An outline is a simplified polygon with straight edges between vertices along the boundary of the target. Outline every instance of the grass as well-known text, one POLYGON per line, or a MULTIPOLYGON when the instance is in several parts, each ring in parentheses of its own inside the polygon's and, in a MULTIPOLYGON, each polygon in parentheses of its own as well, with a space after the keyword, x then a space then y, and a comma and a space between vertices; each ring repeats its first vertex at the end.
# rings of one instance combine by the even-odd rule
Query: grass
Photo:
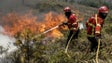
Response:
MULTIPOLYGON (((96 52, 88 52, 90 44, 87 39, 86 36, 85 30, 82 30, 80 33, 79 38, 80 39, 71 41, 71 42, 69 46, 68 53, 70 56, 71 57, 66 56, 68 55, 64 52, 65 50, 66 37, 67 39, 66 35, 65 37, 62 38, 64 39, 49 39, 51 38, 47 39, 48 40, 44 43, 43 44, 44 40, 43 41, 44 37, 36 37, 39 39, 33 40, 34 44, 33 43, 31 47, 30 45, 30 52, 32 52, 30 56, 29 55, 30 59, 29 61, 32 63, 97 63, 95 62, 96 52)), ((104 46, 101 50, 100 48, 99 55, 99 63, 110 63, 112 62, 111 58, 112 60, 112 44, 111 39, 112 35, 111 37, 107 32, 106 34, 105 29, 109 27, 106 27, 103 29, 103 33, 105 33, 105 38, 101 39, 104 40, 102 41, 104 46), (109 41, 107 42, 103 42, 105 41, 109 41)), ((20 54, 21 56, 21 52, 23 54, 29 54, 26 52, 22 52, 21 49, 17 51, 21 51, 20 54)), ((25 38, 30 40, 30 38, 29 37, 25 38)), ((27 43, 30 42, 29 40, 27 43)), ((106 26, 108 24, 107 22, 106 26)), ((26 57, 26 59, 25 62, 27 59, 26 57)))

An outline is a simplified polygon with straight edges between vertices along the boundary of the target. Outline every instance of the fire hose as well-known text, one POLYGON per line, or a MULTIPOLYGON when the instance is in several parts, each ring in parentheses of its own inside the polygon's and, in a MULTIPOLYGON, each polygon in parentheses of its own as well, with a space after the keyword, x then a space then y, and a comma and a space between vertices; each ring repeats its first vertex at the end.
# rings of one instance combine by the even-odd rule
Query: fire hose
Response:
POLYGON ((40 36, 49 32, 57 28, 62 25, 64 25, 62 24, 64 23, 60 24, 51 28, 52 29, 49 29, 43 32, 38 35, 34 36, 33 39, 40 36))
POLYGON ((98 55, 100 47, 100 39, 98 39, 98 46, 96 54, 96 63, 100 63, 98 61, 98 55))
MULTIPOLYGON (((98 45, 96 53, 96 63, 100 63, 98 61, 98 56, 100 45, 100 38, 98 38, 98 45)), ((95 14, 96 24, 98 24, 97 18, 98 20, 97 14, 95 14)))
POLYGON ((73 33, 69 40, 65 49, 65 52, 69 58, 71 58, 67 51, 70 43, 75 33, 73 33))
MULTIPOLYGON (((34 36, 33 39, 40 36, 49 32, 57 28, 62 25, 64 24, 62 23, 58 25, 53 27, 52 28, 47 30, 43 32, 38 35, 34 36)), ((73 37, 75 33, 71 36, 71 37, 65 49, 65 52, 70 59, 70 56, 67 51, 71 40, 73 37)))

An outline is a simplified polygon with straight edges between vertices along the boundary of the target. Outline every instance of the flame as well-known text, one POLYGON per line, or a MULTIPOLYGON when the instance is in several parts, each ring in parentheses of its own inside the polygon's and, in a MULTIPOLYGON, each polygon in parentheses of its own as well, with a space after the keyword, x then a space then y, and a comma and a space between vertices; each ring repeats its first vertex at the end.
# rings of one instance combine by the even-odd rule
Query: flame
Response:
MULTIPOLYGON (((48 13, 44 15, 46 17, 42 20, 44 21, 38 21, 37 16, 34 16, 31 14, 20 15, 16 13, 10 13, 3 17, 4 23, 5 23, 4 26, 6 32, 5 33, 11 36, 13 36, 17 34, 19 32, 21 32, 25 30, 25 29, 29 29, 30 30, 34 33, 36 34, 41 33, 59 24, 63 21, 65 21, 65 19, 64 15, 60 14, 59 15, 55 14, 54 14, 51 12, 48 13)), ((55 37, 59 37, 63 36, 61 32, 57 29, 55 31, 54 29, 51 33, 50 31, 50 36, 55 37)))
POLYGON ((55 38, 60 38, 64 35, 57 29, 54 30, 50 32, 52 33, 48 33, 47 36, 55 38))
MULTIPOLYGON (((39 34, 55 26, 60 24, 61 22, 66 21, 66 19, 64 15, 65 14, 58 14, 51 12, 48 13, 43 15, 45 16, 42 21, 39 21, 37 16, 35 16, 30 13, 28 14, 20 15, 17 13, 9 13, 5 16, 3 16, 4 26, 5 32, 6 30, 5 34, 7 34, 11 36, 13 36, 17 34, 19 32, 21 32, 25 30, 26 29, 32 30, 30 31, 36 34, 39 34)), ((60 29, 56 29, 52 31, 45 35, 48 35, 46 36, 57 37, 62 37, 63 35, 60 31, 60 29)), ((67 27, 63 28, 62 26, 63 29, 67 29, 67 27)))
POLYGON ((35 33, 37 29, 36 27, 38 26, 38 22, 37 24, 36 19, 38 18, 27 15, 20 16, 20 15, 13 13, 9 13, 7 16, 3 17, 3 19, 5 22, 4 28, 5 28, 7 34, 11 35, 12 36, 13 36, 19 32, 21 32, 26 29, 30 29, 31 31, 35 33), (30 17, 30 18, 29 19, 29 17, 30 17))

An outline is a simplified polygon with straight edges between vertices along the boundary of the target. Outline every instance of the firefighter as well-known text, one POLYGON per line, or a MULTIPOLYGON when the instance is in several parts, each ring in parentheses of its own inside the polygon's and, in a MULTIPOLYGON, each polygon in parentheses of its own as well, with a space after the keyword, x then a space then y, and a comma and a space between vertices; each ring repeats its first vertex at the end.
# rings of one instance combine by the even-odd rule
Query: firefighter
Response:
POLYGON ((86 21, 87 33, 87 37, 88 39, 91 43, 91 52, 97 49, 98 43, 98 39, 101 38, 101 30, 103 26, 104 22, 104 18, 105 19, 107 15, 109 10, 108 7, 104 6, 101 6, 98 10, 98 14, 96 14, 89 18, 87 22, 86 21))
POLYGON ((63 22, 64 25, 67 25, 70 31, 67 39, 65 47, 66 45, 66 48, 70 39, 72 40, 73 39, 77 39, 78 38, 79 30, 78 26, 77 17, 76 15, 72 13, 70 7, 65 7, 64 9, 65 15, 67 18, 68 19, 67 22, 63 22))

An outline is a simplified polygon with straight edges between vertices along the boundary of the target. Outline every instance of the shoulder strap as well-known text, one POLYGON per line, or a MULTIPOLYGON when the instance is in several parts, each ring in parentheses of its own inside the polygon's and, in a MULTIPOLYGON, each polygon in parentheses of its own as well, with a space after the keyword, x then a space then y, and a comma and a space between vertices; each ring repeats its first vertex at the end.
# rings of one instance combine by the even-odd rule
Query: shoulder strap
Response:
POLYGON ((98 20, 97 14, 95 14, 95 17, 96 25, 98 24, 97 18, 98 20))

